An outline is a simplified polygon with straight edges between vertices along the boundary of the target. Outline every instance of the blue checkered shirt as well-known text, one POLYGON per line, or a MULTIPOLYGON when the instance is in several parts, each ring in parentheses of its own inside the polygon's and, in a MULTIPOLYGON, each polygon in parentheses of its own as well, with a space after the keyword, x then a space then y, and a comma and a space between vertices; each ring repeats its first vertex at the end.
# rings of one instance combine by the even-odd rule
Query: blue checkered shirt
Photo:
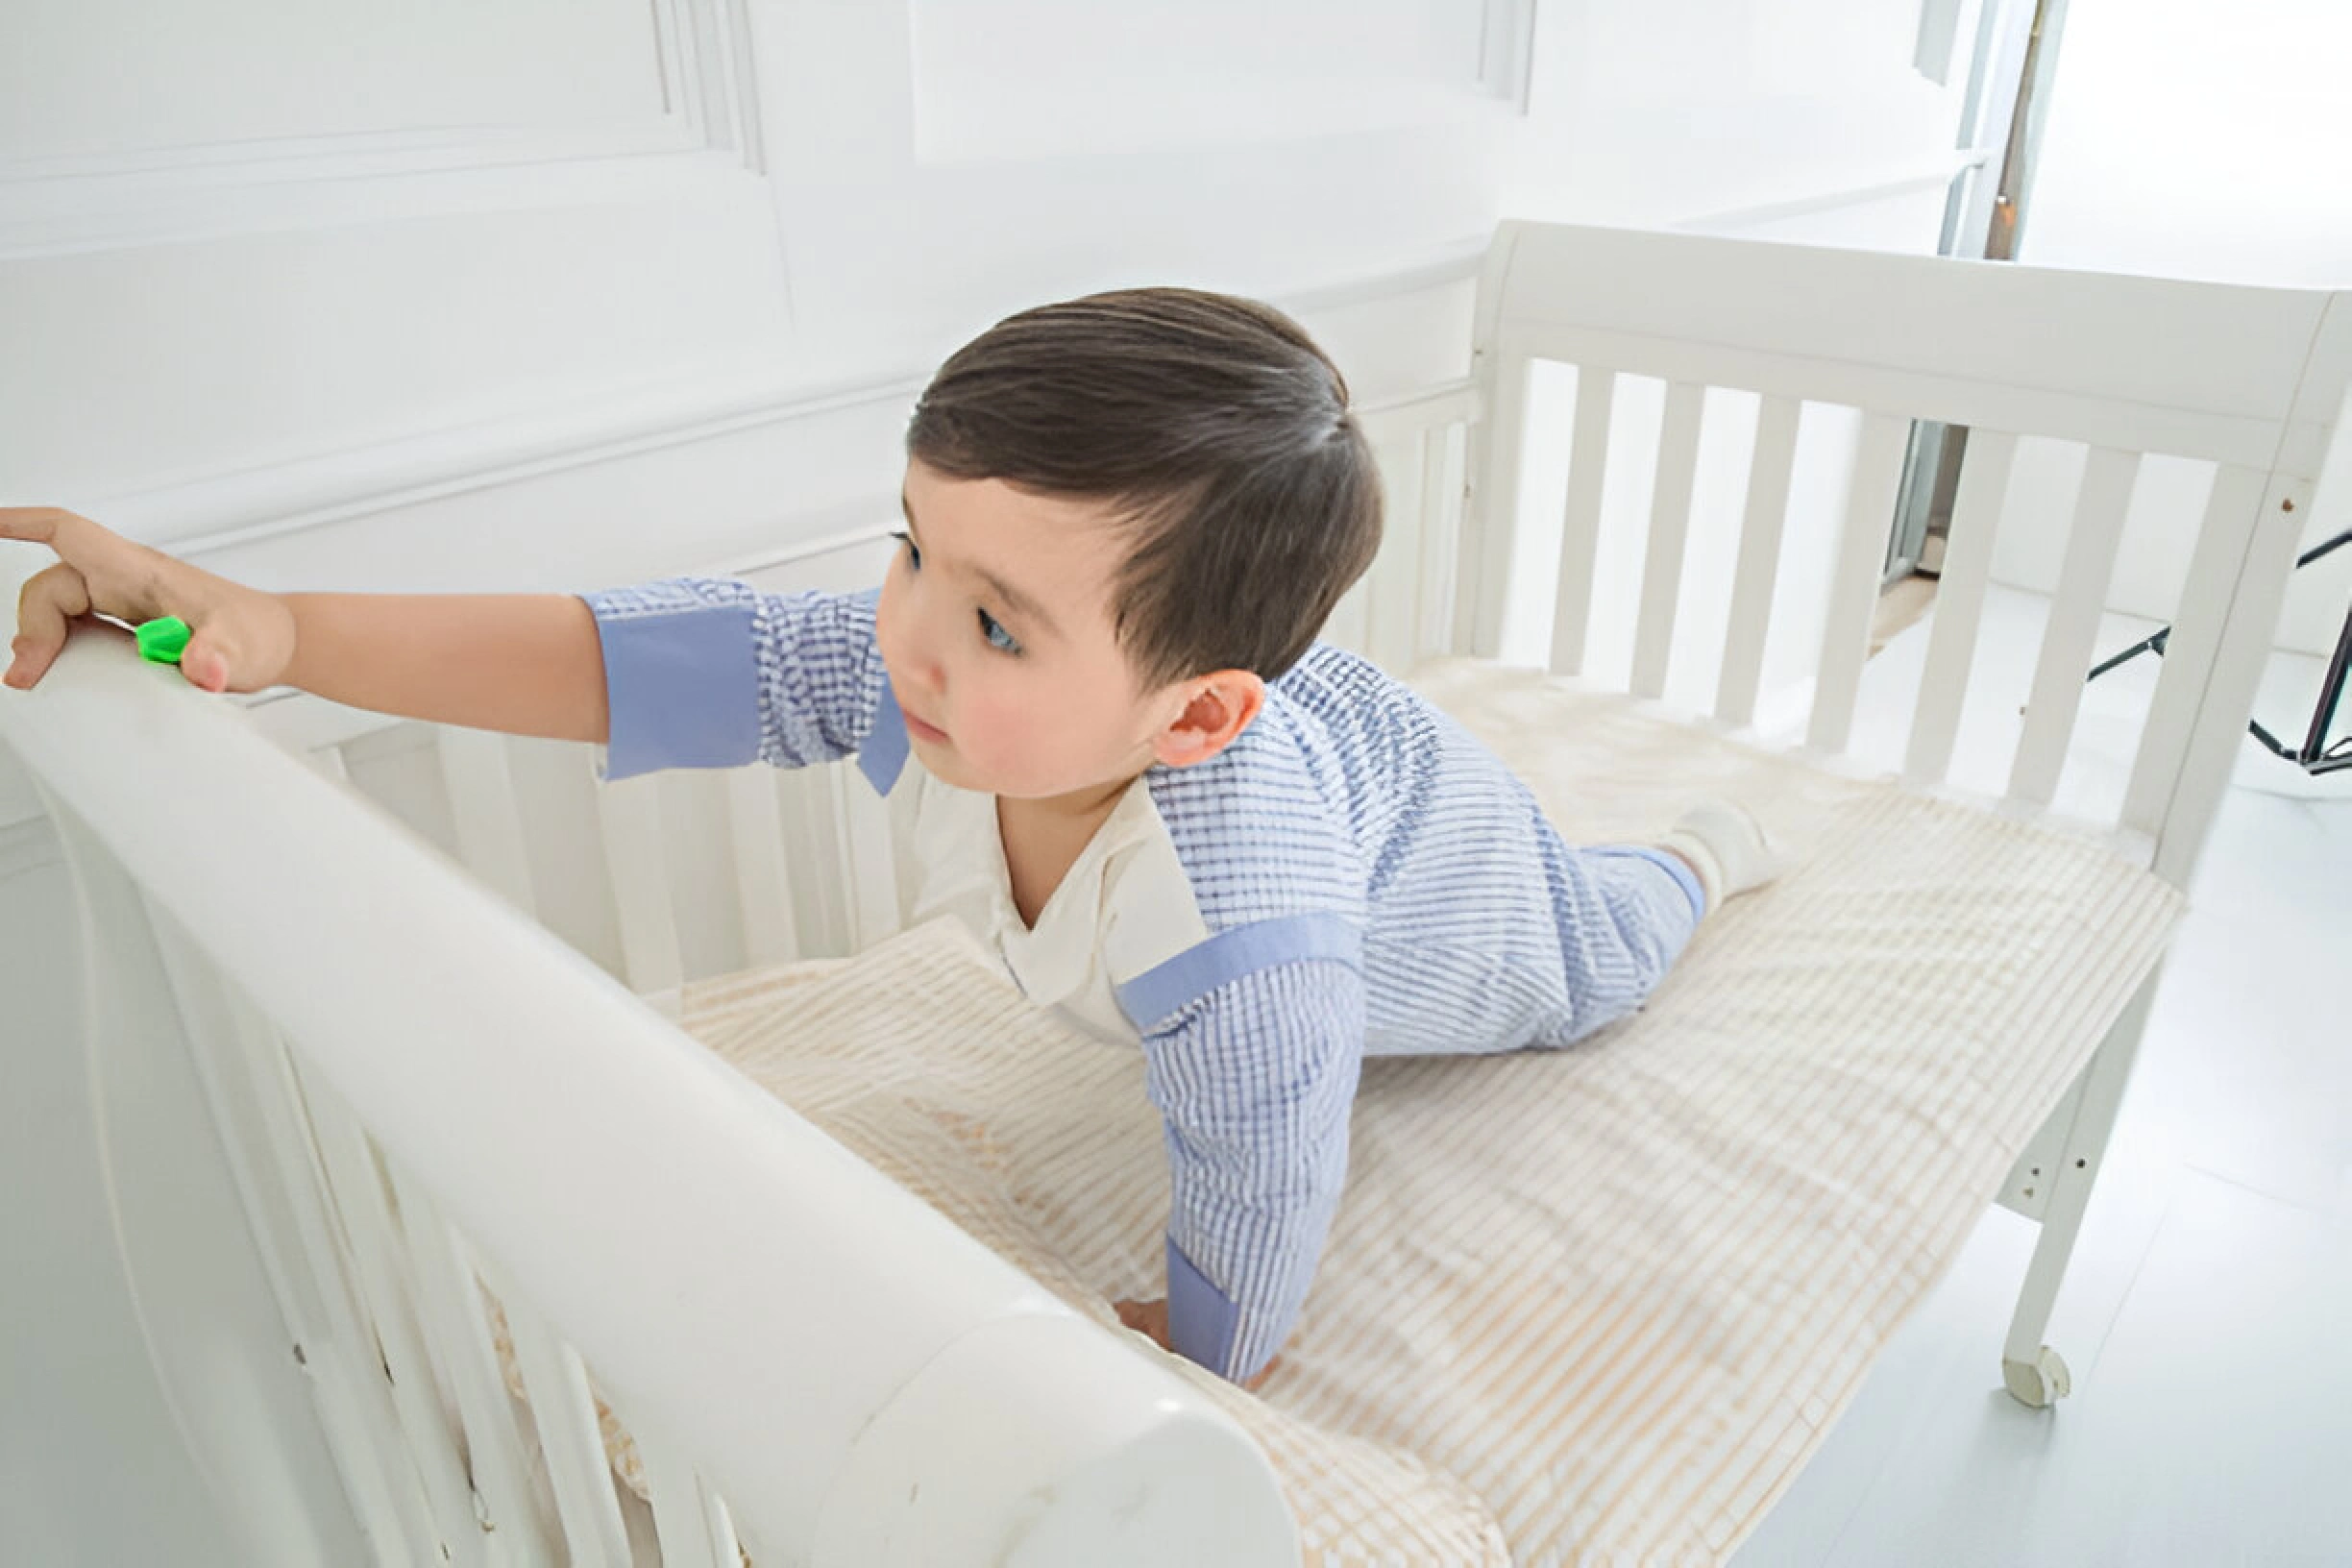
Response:
MULTIPOLYGON (((1523 784, 1454 721, 1362 659, 1320 644, 1269 687, 1264 712, 1226 751, 1190 769, 1155 768, 1144 778, 1210 936, 1196 947, 1119 985, 1117 997, 1146 1054, 1146 1090, 1164 1120, 1172 1185, 1167 1254, 1171 1335, 1180 1353, 1237 1381, 1250 1378, 1273 1357, 1300 1313, 1344 1185, 1352 1098, 1365 1054, 1477 1054, 1564 1045, 1638 1008, 1686 943, 1704 904, 1698 884, 1681 862, 1647 846, 1575 847, 1561 841, 1523 784)), ((905 738, 874 639, 874 595, 765 594, 733 580, 683 578, 585 596, 602 638, 611 719, 607 776, 669 767, 802 766, 859 753, 905 758, 905 738)))

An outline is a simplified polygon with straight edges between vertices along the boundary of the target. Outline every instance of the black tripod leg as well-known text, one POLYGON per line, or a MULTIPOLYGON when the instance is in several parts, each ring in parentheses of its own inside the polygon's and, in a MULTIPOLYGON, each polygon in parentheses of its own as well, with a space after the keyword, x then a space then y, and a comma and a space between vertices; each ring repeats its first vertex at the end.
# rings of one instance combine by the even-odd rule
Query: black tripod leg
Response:
POLYGON ((2352 674, 2352 609, 2348 611, 2323 682, 2304 747, 2302 759, 2307 765, 2323 760, 2327 751, 2328 736, 2344 691, 2348 674, 2352 674))

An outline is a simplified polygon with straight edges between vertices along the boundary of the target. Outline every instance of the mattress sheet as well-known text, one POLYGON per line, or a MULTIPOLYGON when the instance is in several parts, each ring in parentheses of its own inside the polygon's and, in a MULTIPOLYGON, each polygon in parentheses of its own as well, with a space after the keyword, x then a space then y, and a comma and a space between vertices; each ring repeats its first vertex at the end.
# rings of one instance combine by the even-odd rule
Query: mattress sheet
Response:
MULTIPOLYGON (((2182 906, 2175 890, 2094 845, 1758 752, 1531 674, 1458 661, 1425 671, 1416 684, 1503 753, 1571 839, 1592 842, 1654 836, 1703 793, 1742 800, 1801 858, 1782 881, 1712 916, 1645 1011, 1563 1052, 1368 1062, 1355 1114, 1350 1183, 1303 1319, 1260 1397, 1164 1358, 1242 1419, 1284 1478, 1312 1563, 1721 1563, 1796 1478, 1888 1338, 1946 1269, 2010 1166, 2153 966, 2182 906)), ((1112 1299, 1160 1295, 1167 1175, 1139 1053, 1078 1036, 1028 1006, 960 930, 937 925, 902 934, 852 961, 779 968, 689 987, 684 1025, 759 1083, 1108 1327, 1112 1299)))

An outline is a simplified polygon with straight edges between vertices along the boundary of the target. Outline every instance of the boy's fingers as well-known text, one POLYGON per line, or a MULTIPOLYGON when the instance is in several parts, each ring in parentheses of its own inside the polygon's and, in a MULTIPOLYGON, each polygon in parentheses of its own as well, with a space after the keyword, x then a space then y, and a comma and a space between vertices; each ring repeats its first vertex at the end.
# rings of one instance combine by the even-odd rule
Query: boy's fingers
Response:
POLYGON ((55 507, 0 508, 0 537, 54 546, 61 526, 77 515, 55 507))
POLYGON ((218 693, 225 691, 228 685, 231 661, 229 650, 221 647, 207 634, 200 633, 192 638, 183 652, 180 664, 183 674, 193 684, 208 692, 218 693))
POLYGON ((76 569, 60 562, 25 582, 18 603, 18 634, 12 646, 13 659, 5 676, 7 685, 30 690, 47 671, 66 642, 72 618, 90 613, 91 603, 86 581, 76 569))

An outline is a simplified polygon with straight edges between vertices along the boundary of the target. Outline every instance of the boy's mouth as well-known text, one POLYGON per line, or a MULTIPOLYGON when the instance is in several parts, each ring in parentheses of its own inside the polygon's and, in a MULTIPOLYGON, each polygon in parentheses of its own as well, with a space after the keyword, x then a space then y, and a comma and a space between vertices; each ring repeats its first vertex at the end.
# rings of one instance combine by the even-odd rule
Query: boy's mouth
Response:
POLYGON ((913 714, 902 709, 901 715, 909 734, 915 739, 936 745, 944 744, 948 737, 944 731, 921 720, 913 714))

